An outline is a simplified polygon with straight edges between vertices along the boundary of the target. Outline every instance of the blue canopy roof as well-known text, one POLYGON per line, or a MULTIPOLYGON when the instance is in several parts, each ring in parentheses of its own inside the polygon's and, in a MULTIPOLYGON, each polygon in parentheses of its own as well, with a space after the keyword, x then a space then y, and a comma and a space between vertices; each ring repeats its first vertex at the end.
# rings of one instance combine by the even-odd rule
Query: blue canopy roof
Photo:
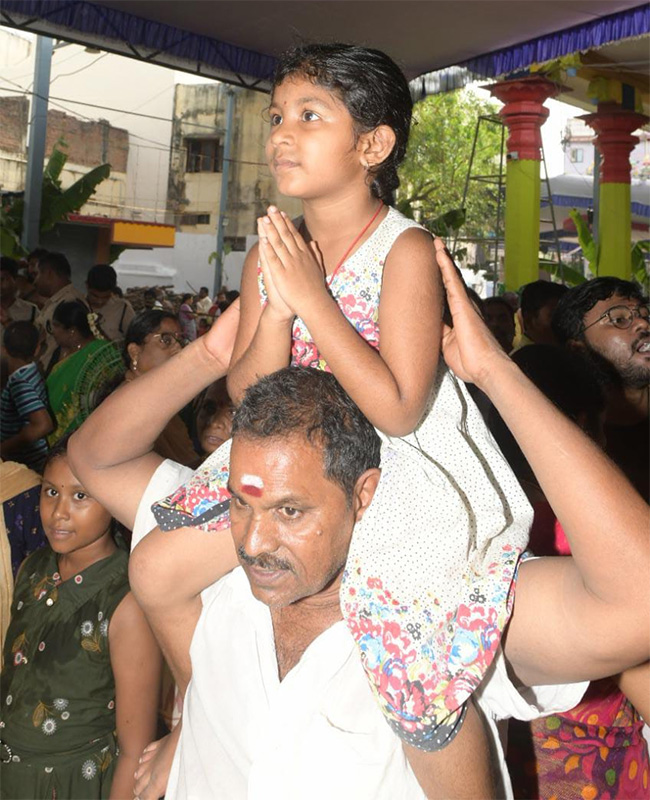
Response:
MULTIPOLYGON (((644 35, 650 31, 650 7, 635 0, 602 0, 596 4, 569 0, 546 0, 542 3, 474 0, 437 0, 433 2, 349 0, 345 3, 328 0, 293 1, 273 0, 109 0, 99 3, 82 0, 1 0, 0 22, 58 38, 94 45, 114 52, 256 88, 265 88, 272 74, 276 54, 299 39, 353 41, 382 48, 397 60, 411 79, 455 64, 486 78, 523 69, 535 63, 622 39, 644 35)), ((461 73, 457 71, 442 79, 445 88, 450 88, 461 73)))

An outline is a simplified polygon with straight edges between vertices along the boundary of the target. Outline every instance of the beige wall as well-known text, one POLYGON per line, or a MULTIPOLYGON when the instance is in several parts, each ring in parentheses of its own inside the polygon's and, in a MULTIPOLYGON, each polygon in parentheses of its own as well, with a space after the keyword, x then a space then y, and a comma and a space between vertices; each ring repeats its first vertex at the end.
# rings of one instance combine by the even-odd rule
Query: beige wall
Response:
MULTIPOLYGON (((221 173, 199 172, 186 172, 187 162, 185 143, 188 137, 215 137, 224 140, 226 119, 227 89, 224 85, 214 82, 198 85, 179 84, 176 88, 170 171, 169 204, 181 232, 207 233, 216 230, 219 214, 221 183, 221 173), (184 214, 210 214, 210 225, 183 225, 180 218, 184 214)), ((272 203, 279 205, 293 216, 300 213, 299 201, 288 201, 277 193, 274 182, 265 161, 264 148, 268 127, 264 112, 268 105, 268 96, 257 92, 237 90, 235 106, 229 181, 228 207, 226 211, 227 225, 224 231, 226 240, 232 237, 243 238, 256 232, 256 218, 265 212, 267 206, 272 203)))

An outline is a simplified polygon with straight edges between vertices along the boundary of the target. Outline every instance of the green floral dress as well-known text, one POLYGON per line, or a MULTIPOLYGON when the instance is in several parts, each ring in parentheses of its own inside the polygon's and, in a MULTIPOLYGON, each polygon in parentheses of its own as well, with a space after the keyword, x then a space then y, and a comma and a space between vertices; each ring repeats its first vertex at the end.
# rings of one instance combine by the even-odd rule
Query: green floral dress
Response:
POLYGON ((128 554, 119 548, 112 554, 62 583, 55 554, 48 546, 31 555, 24 563, 15 589, 11 620, 4 646, 4 669, 1 680, 0 730, 2 773, 0 796, 4 800, 85 800, 108 797, 118 752, 115 735, 115 684, 110 662, 108 631, 111 616, 128 591, 128 554))

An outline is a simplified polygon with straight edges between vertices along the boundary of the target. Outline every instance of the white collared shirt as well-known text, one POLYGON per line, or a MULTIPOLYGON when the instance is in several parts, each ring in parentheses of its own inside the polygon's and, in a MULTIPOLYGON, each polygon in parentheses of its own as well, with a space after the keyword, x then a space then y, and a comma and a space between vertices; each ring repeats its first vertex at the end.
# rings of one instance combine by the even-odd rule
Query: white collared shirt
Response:
MULTIPOLYGON (((240 567, 202 592, 203 609, 191 642, 192 678, 186 694, 181 735, 171 771, 165 800, 385 800, 426 800, 410 768, 399 740, 387 724, 372 695, 353 638, 342 620, 318 636, 281 683, 279 679, 270 609, 254 598, 244 571, 240 567)), ((516 688, 509 678, 501 649, 475 695, 490 730, 501 774, 500 797, 513 798, 503 753, 501 721, 511 717, 527 720, 571 709, 579 702, 589 683, 516 688)), ((156 523, 150 509, 151 503, 172 491, 186 479, 189 469, 165 460, 154 474, 139 505, 133 535, 133 547, 156 523)))

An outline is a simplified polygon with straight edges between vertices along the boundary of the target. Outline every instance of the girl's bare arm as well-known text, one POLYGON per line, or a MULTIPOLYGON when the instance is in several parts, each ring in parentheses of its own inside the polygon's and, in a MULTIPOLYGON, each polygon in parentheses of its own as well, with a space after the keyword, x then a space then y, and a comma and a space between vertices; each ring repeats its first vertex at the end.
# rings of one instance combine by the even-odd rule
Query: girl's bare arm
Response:
MULTIPOLYGON (((284 361, 275 363, 274 370, 288 363, 292 314, 300 315, 307 326, 319 351, 343 387, 375 426, 390 435, 403 435, 413 430, 422 416, 430 391, 438 361, 441 332, 442 296, 433 243, 429 234, 419 229, 408 230, 400 236, 389 254, 384 269, 379 314, 381 341, 379 353, 368 345, 347 320, 327 291, 312 248, 308 246, 285 215, 276 212, 269 215, 274 224, 263 228, 267 241, 261 240, 260 251, 262 262, 266 262, 265 283, 272 283, 281 300, 278 304, 280 311, 269 310, 275 327, 265 326, 261 317, 253 338, 250 331, 241 330, 249 348, 245 359, 232 371, 231 384, 235 395, 245 381, 238 382, 246 363, 246 380, 251 381, 263 366, 261 344, 271 332, 280 340, 277 319, 281 320, 283 342, 287 342, 282 353, 284 361)), ((236 358, 241 349, 238 341, 236 358)))
POLYGON ((116 691, 116 728, 120 753, 110 793, 111 800, 130 800, 134 795, 135 772, 144 747, 155 737, 160 696, 162 657, 152 632, 132 593, 128 593, 114 613, 109 626, 109 638, 111 665, 114 674, 116 691))

